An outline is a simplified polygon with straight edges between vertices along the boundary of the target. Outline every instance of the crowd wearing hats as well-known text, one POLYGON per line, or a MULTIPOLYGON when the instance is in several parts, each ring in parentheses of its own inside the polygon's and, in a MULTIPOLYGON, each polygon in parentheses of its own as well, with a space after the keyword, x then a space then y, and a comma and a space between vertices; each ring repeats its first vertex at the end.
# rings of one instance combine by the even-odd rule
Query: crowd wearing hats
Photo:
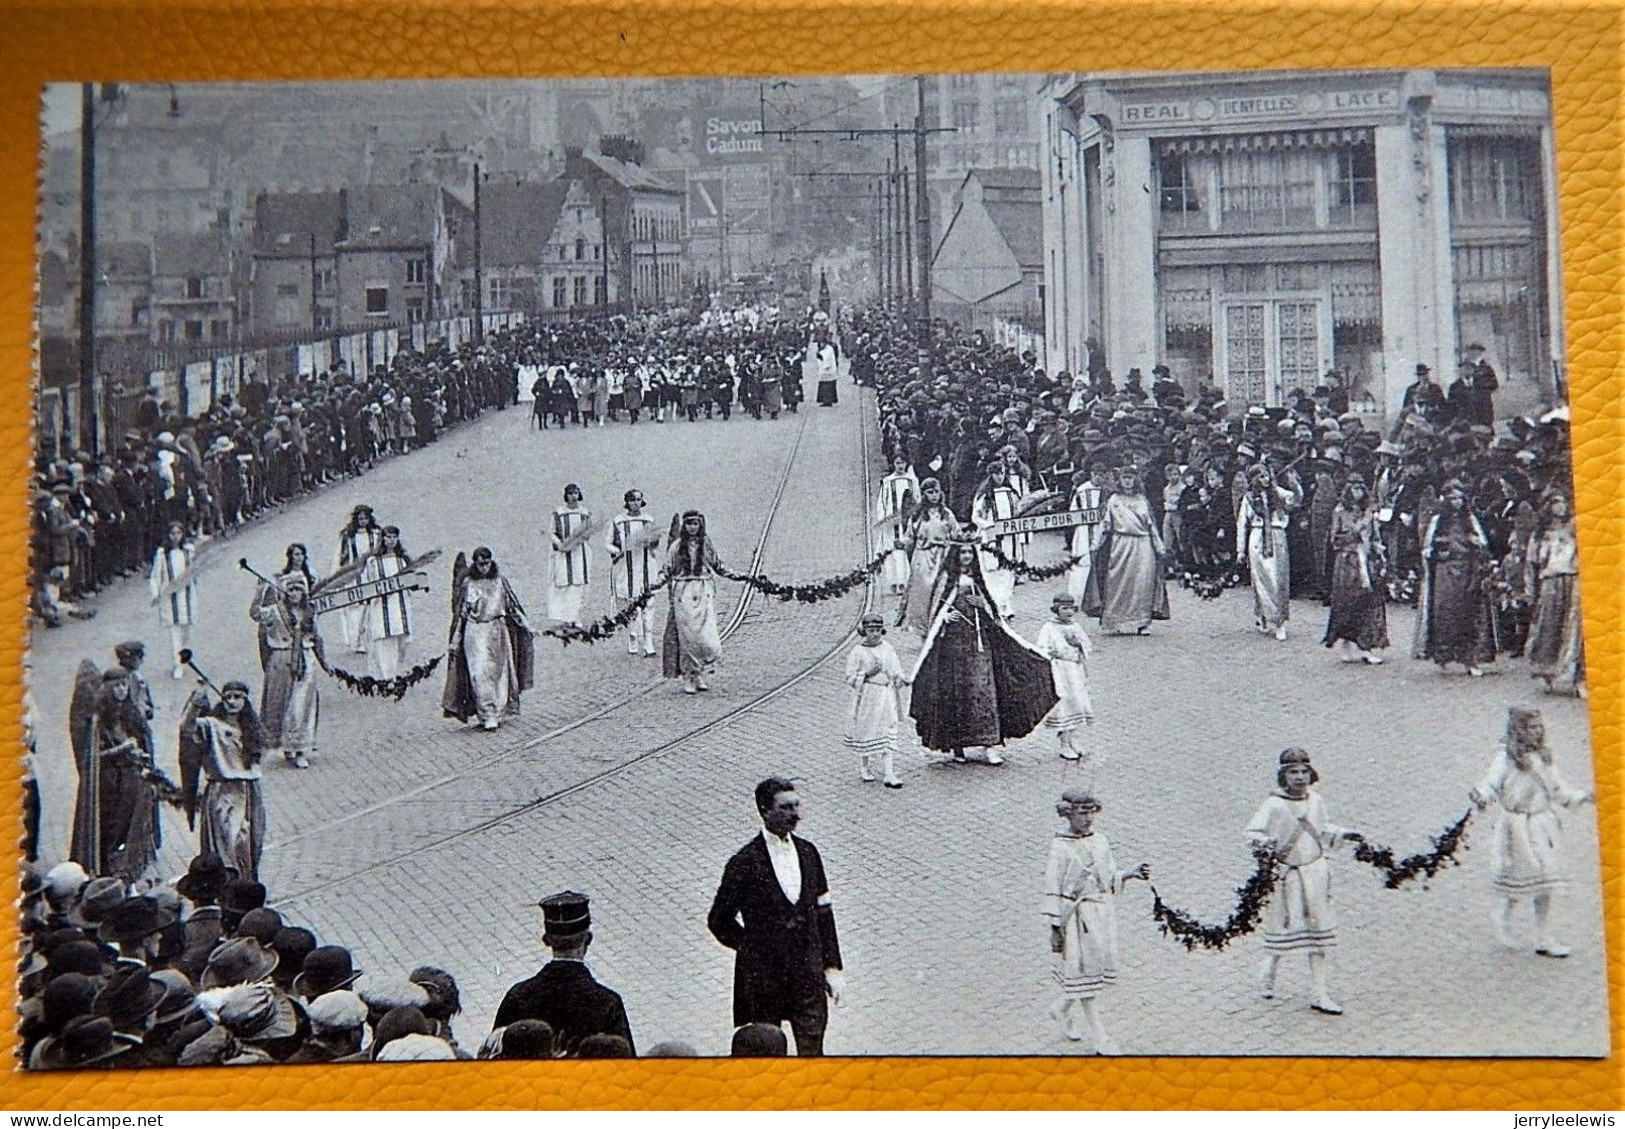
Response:
MULTIPOLYGON (((129 886, 119 878, 91 876, 75 862, 28 865, 23 886, 21 960, 19 965, 20 1059, 27 1069, 111 1069, 170 1066, 635 1057, 632 1035, 619 995, 593 981, 582 959, 592 939, 587 896, 568 891, 543 900, 544 941, 555 957, 537 976, 513 986, 503 1001, 494 1028, 473 1054, 462 1047, 452 1029, 463 1009, 455 975, 432 965, 394 973, 358 969, 348 948, 327 943, 268 904, 266 886, 240 876, 215 856, 203 854, 173 883, 129 886)), ((652 1057, 694 1057, 699 1053, 685 1041, 665 1041, 644 1052, 652 1057)), ((784 1053, 781 1034, 777 1051, 735 1048, 735 1054, 784 1053)))
POLYGON ((855 318, 856 353, 877 389, 887 461, 900 454, 921 483, 935 478, 956 518, 964 525, 989 475, 1014 466, 1024 481, 1062 503, 1085 484, 1110 492, 1124 469, 1139 478, 1166 548, 1162 563, 1167 576, 1210 596, 1247 581, 1247 554, 1237 554, 1237 522, 1253 474, 1259 473, 1293 496, 1287 528, 1290 597, 1331 602, 1334 584, 1333 516, 1351 482, 1362 486, 1361 516, 1369 520, 1380 557, 1379 588, 1388 601, 1414 606, 1424 599, 1433 560, 1428 537, 1455 487, 1463 495, 1462 509, 1483 533, 1474 595, 1482 594, 1488 655, 1522 656, 1542 594, 1540 567, 1531 563, 1545 534, 1572 515, 1571 447, 1566 407, 1496 420, 1492 396, 1499 384, 1481 346, 1467 346, 1460 377, 1444 391, 1421 364, 1400 411, 1386 431, 1351 407, 1342 376, 1330 371, 1318 385, 1288 389, 1280 407, 1230 405, 1210 380, 1183 384, 1163 365, 1117 377, 1097 364, 1085 373, 1047 372, 1028 355, 943 323, 935 327, 929 371, 922 371, 914 326, 872 310, 855 318))
POLYGON ((267 904, 265 886, 241 877, 212 855, 199 855, 173 884, 129 888, 118 878, 89 876, 76 862, 29 869, 24 883, 22 962, 20 968, 21 1058, 29 1069, 435 1060, 473 1057, 458 1046, 450 1025, 462 1009, 457 982, 446 971, 425 965, 402 975, 365 975, 343 946, 321 944, 314 932, 291 923, 267 904))

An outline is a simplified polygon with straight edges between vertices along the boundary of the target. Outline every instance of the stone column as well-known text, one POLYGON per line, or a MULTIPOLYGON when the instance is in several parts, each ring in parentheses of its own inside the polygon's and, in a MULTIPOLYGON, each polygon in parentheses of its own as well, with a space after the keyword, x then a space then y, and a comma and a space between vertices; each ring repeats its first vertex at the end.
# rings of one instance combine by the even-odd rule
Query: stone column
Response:
POLYGON ((1107 238, 1106 252, 1108 276, 1105 280, 1107 364, 1115 380, 1121 381, 1130 368, 1139 367, 1148 382, 1151 369, 1158 361, 1158 300, 1155 264, 1156 242, 1156 196, 1152 189, 1151 144, 1149 137, 1117 138, 1103 147, 1102 191, 1105 198, 1107 238))

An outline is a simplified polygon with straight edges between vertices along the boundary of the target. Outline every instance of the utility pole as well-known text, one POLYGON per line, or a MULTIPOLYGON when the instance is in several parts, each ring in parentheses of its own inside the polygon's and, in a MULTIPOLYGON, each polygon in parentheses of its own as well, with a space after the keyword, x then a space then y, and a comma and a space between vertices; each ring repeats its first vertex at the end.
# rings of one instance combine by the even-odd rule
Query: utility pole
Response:
POLYGON ((892 196, 892 162, 886 161, 886 179, 882 180, 884 196, 884 215, 886 219, 886 241, 881 253, 881 303, 889 309, 897 294, 897 206, 897 202, 892 196))
POLYGON ((892 269, 897 308, 905 309, 908 298, 904 283, 905 252, 904 245, 909 221, 901 190, 904 174, 901 153, 901 136, 894 121, 891 137, 893 152, 891 163, 892 175, 888 185, 892 198, 893 214, 896 220, 896 232, 893 242, 894 264, 892 269))
POLYGON ((313 332, 319 329, 317 297, 317 282, 318 274, 316 248, 316 236, 313 230, 309 235, 309 260, 310 308, 311 328, 313 332))
POLYGON ((884 296, 884 194, 882 184, 877 180, 874 187, 875 219, 875 242, 873 259, 876 269, 877 295, 883 304, 884 296))
MULTIPOLYGON (((915 300, 913 253, 913 237, 909 225, 905 222, 903 226, 903 250, 902 259, 904 267, 904 291, 910 303, 915 300)), ((906 172, 900 177, 902 201, 902 212, 905 217, 909 215, 911 195, 911 188, 906 172)))
POLYGON ((474 253, 474 299, 475 319, 474 336, 476 343, 483 343, 484 334, 483 325, 484 300, 482 250, 482 207, 481 190, 482 172, 480 164, 476 163, 473 168, 474 180, 473 185, 474 253))
POLYGON ((99 409, 96 370, 97 255, 96 251, 94 111, 95 85, 85 82, 82 86, 80 220, 79 387, 79 417, 81 438, 84 448, 93 455, 99 454, 99 409))
POLYGON ((917 219, 916 250, 919 257, 918 330, 919 361, 921 374, 928 378, 932 375, 931 352, 931 262, 932 248, 929 202, 927 183, 927 157, 925 119, 925 77, 919 74, 916 78, 917 110, 914 133, 916 186, 915 199, 917 219))

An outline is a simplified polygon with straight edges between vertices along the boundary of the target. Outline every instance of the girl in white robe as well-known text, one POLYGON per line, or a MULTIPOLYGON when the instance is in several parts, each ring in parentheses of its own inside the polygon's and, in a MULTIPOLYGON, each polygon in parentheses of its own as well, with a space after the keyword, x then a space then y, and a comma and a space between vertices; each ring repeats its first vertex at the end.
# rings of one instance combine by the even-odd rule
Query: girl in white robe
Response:
POLYGON ((173 658, 172 677, 178 680, 185 674, 179 653, 189 647, 192 626, 196 620, 196 582, 192 575, 196 557, 195 547, 185 539, 185 528, 180 522, 172 522, 167 526, 165 542, 157 548, 149 571, 148 582, 153 603, 159 608, 161 622, 170 630, 173 658))
POLYGON ((584 496, 580 487, 570 483, 564 490, 565 505, 554 511, 550 533, 551 557, 551 583, 548 590, 548 615, 554 619, 580 626, 584 598, 590 583, 591 549, 583 534, 592 524, 591 512, 582 507, 584 496))
POLYGON ((1274 998, 1277 969, 1283 954, 1301 951, 1307 953, 1314 994, 1312 1009, 1327 1015, 1341 1015, 1343 1010, 1330 997, 1327 979, 1327 962, 1337 940, 1327 853, 1343 840, 1360 841, 1360 833, 1331 824, 1322 795, 1310 788, 1319 779, 1305 750, 1290 747, 1279 755, 1278 790, 1266 799, 1245 830, 1254 843, 1268 845, 1282 863, 1279 880, 1266 907, 1262 938, 1267 955, 1260 971, 1260 989, 1265 999, 1274 998))
POLYGON ((1044 915, 1050 925, 1050 948, 1055 957, 1052 974, 1063 994, 1051 1010, 1052 1019, 1065 1022, 1066 1038, 1078 1042, 1085 1036, 1077 1021, 1081 1019, 1092 1035, 1097 1055, 1117 1054, 1117 1047, 1104 1026, 1094 1000, 1117 979, 1117 934, 1114 898, 1130 880, 1151 878, 1148 864, 1119 870, 1106 835, 1093 829, 1094 819, 1102 805, 1084 789, 1067 789, 1056 806, 1057 813, 1068 822, 1068 830, 1056 834, 1051 841, 1044 890, 1044 915))
POLYGON ((1592 793, 1570 786, 1560 774, 1545 743, 1545 727, 1539 710, 1514 706, 1509 712, 1506 741, 1498 747, 1484 778, 1472 789, 1471 798, 1480 810, 1496 804, 1498 810, 1490 853, 1492 886, 1499 899, 1492 918, 1498 941, 1507 948, 1522 948, 1510 934, 1511 916, 1518 903, 1531 901, 1536 929, 1535 954, 1556 958, 1568 957, 1570 950, 1552 937, 1550 915, 1553 897, 1567 887, 1566 871, 1562 855, 1562 824, 1557 807, 1573 807, 1593 799, 1592 793))
POLYGON ((853 692, 846 722, 844 744, 860 756, 860 779, 867 783, 876 779, 871 766, 873 756, 881 756, 884 786, 890 790, 904 787, 895 772, 900 712, 899 701, 901 687, 909 683, 895 649, 883 637, 885 633, 884 619, 879 613, 865 613, 860 622, 860 642, 852 648, 847 660, 845 678, 853 692))
POLYGON ((1093 724, 1094 714, 1088 686, 1087 663, 1092 653, 1091 642, 1081 626, 1075 622, 1077 603, 1069 593, 1060 593, 1052 601, 1053 619, 1043 625, 1035 641, 1035 647, 1050 658, 1055 688, 1059 701, 1045 718, 1045 725, 1058 735, 1061 759, 1076 761, 1087 759, 1091 768, 1097 768, 1100 762, 1093 752, 1080 749, 1076 736, 1078 728, 1093 724))
MULTIPOLYGON (((406 665, 408 645, 412 634, 412 605, 409 593, 404 590, 373 598, 364 604, 365 612, 369 675, 380 680, 396 678, 406 665)), ((367 558, 359 579, 364 582, 382 580, 409 571, 410 559, 402 544, 398 526, 385 526, 382 531, 382 542, 376 553, 367 558)))

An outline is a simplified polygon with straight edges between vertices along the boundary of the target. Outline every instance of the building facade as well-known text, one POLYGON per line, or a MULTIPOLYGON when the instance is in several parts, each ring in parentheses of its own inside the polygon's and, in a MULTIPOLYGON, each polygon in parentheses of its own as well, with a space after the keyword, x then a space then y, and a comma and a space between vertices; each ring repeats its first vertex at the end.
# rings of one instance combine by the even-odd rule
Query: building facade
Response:
POLYGON ((599 152, 568 149, 562 180, 579 182, 596 203, 608 233, 611 274, 617 278, 616 292, 635 307, 659 307, 685 297, 685 237, 683 217, 684 191, 641 165, 642 150, 637 143, 623 137, 601 138, 599 152))
POLYGON ((1053 367, 1078 371, 1095 362, 1117 375, 1165 362, 1188 388, 1211 378, 1232 404, 1277 404, 1336 369, 1364 411, 1395 413, 1418 364, 1427 364, 1443 385, 1455 377, 1463 348, 1479 344, 1502 378, 1501 408, 1524 411, 1562 393, 1564 352, 1550 89, 1544 70, 1420 70, 1177 75, 1058 75, 1042 87, 1047 351, 1053 367))
POLYGON ((288 193, 260 193, 255 199, 250 253, 249 320, 256 331, 324 330, 334 327, 336 316, 336 245, 344 234, 344 197, 339 191, 288 193))
POLYGON ((237 332, 237 304, 232 285, 232 257, 228 241, 219 231, 194 234, 160 234, 152 242, 152 324, 154 340, 161 343, 229 341, 237 332))
POLYGON ((344 188, 345 235, 335 246, 334 304, 339 326, 415 323, 440 316, 445 307, 442 279, 452 248, 446 220, 445 191, 434 185, 368 185, 344 188))
POLYGON ((619 277, 611 268, 596 198, 581 181, 555 180, 512 184, 491 183, 481 188, 480 273, 475 279, 473 213, 456 207, 454 253, 446 280, 456 295, 459 313, 474 313, 476 282, 483 288, 480 307, 485 312, 521 311, 534 314, 550 310, 605 306, 618 300, 619 277))

